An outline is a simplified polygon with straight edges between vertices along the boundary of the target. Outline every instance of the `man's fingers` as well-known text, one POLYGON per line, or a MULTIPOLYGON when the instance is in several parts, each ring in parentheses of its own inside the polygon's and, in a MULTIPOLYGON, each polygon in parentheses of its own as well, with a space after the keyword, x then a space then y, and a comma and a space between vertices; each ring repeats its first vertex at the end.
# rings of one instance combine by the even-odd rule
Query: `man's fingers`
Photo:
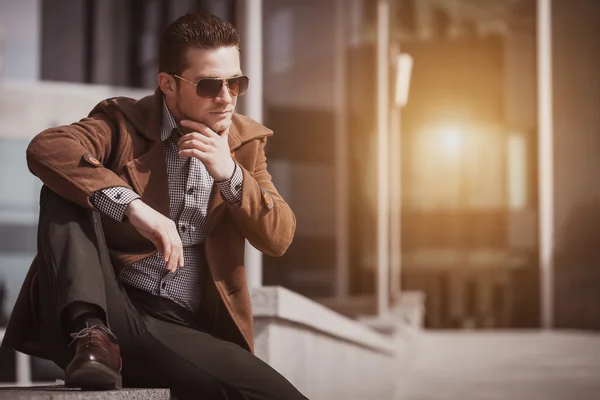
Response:
POLYGON ((170 259, 172 251, 172 247, 168 235, 167 235, 163 233, 159 233, 158 235, 161 245, 162 249, 160 249, 163 256, 163 260, 168 263, 170 259))
POLYGON ((176 263, 175 268, 179 267, 183 269, 183 247, 181 239, 177 231, 175 231, 175 236, 174 242, 178 250, 178 256, 176 260, 175 259, 176 263))
POLYGON ((210 147, 210 143, 206 142, 207 141, 206 137, 204 141, 195 139, 188 140, 183 142, 179 145, 179 150, 194 149, 198 149, 203 151, 207 151, 210 147))
POLYGON ((175 252, 172 252, 171 257, 167 263, 166 268, 168 271, 173 272, 176 270, 177 266, 178 258, 179 258, 179 254, 177 251, 173 251, 175 252))
POLYGON ((173 225, 169 232, 172 249, 171 257, 167 265, 167 269, 172 272, 176 271, 181 262, 183 251, 182 243, 176 228, 174 224, 173 225))
POLYGON ((174 258, 175 260, 177 256, 178 258, 177 250, 171 244, 171 249, 170 254, 168 258, 165 258, 165 266, 168 271, 172 271, 173 270, 174 258))
POLYGON ((151 241, 161 254, 163 254, 163 259, 164 257, 164 251, 163 247, 164 247, 160 239, 150 239, 151 241))
POLYGON ((179 156, 184 157, 193 157, 198 159, 204 163, 210 162, 212 160, 212 156, 207 152, 202 151, 197 149, 187 149, 185 150, 179 151, 179 156))
POLYGON ((165 238, 155 235, 151 235, 151 237, 149 238, 154 245, 162 255, 164 261, 167 263, 169 259, 171 252, 170 246, 168 240, 165 240, 165 238))
POLYGON ((179 266, 180 268, 184 268, 184 256, 183 251, 182 251, 179 258, 179 266))
POLYGON ((181 245, 177 245, 177 257, 173 256, 173 260, 172 260, 174 264, 173 267, 173 271, 177 270, 176 269, 181 267, 182 260, 183 256, 183 249, 179 246, 181 245))
POLYGON ((171 244, 171 256, 167 264, 167 269, 172 272, 176 271, 178 265, 181 252, 181 244, 178 233, 174 225, 169 231, 170 240, 171 244))
POLYGON ((178 142, 178 144, 180 147, 183 143, 191 141, 197 141, 205 143, 209 143, 212 139, 206 135, 197 132, 193 132, 182 136, 178 142))

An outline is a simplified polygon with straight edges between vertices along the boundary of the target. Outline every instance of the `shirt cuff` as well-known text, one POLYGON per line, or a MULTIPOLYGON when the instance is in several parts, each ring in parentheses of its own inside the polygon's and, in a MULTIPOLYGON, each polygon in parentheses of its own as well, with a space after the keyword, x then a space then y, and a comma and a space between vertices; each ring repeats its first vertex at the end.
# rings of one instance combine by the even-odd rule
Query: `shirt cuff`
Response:
POLYGON ((237 162, 235 165, 235 170, 231 178, 228 180, 220 182, 216 182, 219 188, 224 199, 229 203, 233 205, 240 206, 242 201, 243 175, 243 173, 237 162))
POLYGON ((91 200, 92 204, 101 212, 111 218, 119 222, 123 221, 126 209, 131 201, 141 198, 139 195, 130 189, 125 187, 113 187, 105 189, 96 192, 92 195, 91 200))

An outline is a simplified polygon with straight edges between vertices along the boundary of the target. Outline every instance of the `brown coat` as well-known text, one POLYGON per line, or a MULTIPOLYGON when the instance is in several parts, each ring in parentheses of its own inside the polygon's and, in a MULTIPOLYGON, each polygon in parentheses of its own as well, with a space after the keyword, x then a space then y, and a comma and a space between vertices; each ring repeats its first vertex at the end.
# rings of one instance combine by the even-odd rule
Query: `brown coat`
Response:
MULTIPOLYGON (((96 106, 87 118, 71 125, 49 129, 34 137, 27 150, 27 159, 30 170, 46 185, 60 196, 89 209, 94 209, 89 197, 96 191, 113 186, 125 186, 137 192, 146 203, 164 215, 169 216, 169 196, 163 143, 159 140, 162 115, 162 94, 158 88, 154 95, 137 101, 127 98, 107 99, 96 106)), ((216 185, 212 189, 205 244, 205 251, 212 279, 208 280, 203 305, 211 308, 210 315, 220 315, 215 327, 217 335, 222 327, 222 335, 253 351, 253 320, 244 264, 244 238, 266 255, 281 256, 291 243, 295 229, 295 218, 292 211, 277 191, 266 168, 265 143, 272 132, 258 123, 235 113, 229 136, 229 144, 235 160, 242 167, 244 178, 241 207, 225 203, 216 185), (228 313, 214 312, 223 305, 228 313), (228 324, 230 333, 224 332, 228 324)), ((127 222, 119 223, 103 216, 103 226, 113 264, 117 273, 127 266, 155 253, 157 249, 127 222)), ((32 328, 33 323, 30 287, 38 260, 34 260, 26 279, 10 319, 3 345, 42 357, 32 328)))

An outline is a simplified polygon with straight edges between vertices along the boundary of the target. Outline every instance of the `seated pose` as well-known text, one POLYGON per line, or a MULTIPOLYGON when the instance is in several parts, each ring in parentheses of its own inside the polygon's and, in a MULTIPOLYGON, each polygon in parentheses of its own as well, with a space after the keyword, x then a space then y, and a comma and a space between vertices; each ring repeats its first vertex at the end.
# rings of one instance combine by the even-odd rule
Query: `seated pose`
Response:
POLYGON ((66 386, 93 390, 126 387, 169 388, 178 399, 306 399, 284 377, 253 355, 253 318, 244 265, 245 239, 265 254, 281 256, 290 245, 295 231, 295 216, 274 186, 266 168, 265 143, 272 132, 255 121, 235 113, 237 98, 247 90, 249 80, 240 69, 240 37, 232 25, 204 12, 182 16, 166 29, 160 40, 158 86, 154 94, 138 101, 118 97, 102 101, 80 122, 43 131, 32 140, 26 152, 29 169, 42 181, 37 254, 30 268, 7 327, 3 346, 52 360, 66 371, 66 386))

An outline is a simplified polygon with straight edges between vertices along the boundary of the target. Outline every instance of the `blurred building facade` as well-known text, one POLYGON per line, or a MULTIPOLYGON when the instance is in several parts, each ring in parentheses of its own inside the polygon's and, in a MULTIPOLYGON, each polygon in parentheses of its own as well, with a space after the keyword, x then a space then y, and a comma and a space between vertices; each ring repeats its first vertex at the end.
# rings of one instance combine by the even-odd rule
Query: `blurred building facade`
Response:
POLYGON ((526 326, 534 327, 538 325, 537 252, 536 122, 535 15, 535 2, 466 2, 402 2, 404 23, 396 32, 401 48, 415 58, 415 66, 409 103, 403 112, 403 288, 425 292, 427 300, 427 326, 434 328, 496 328, 526 326))
MULTIPOLYGON (((431 1, 400 2, 403 24, 396 33, 402 49, 416 57, 410 102, 403 112, 403 289, 422 289, 427 295, 428 326, 437 328, 464 327, 538 327, 540 323, 538 241, 538 125, 536 15, 536 1, 431 1)), ((597 306, 600 283, 600 265, 597 222, 598 195, 593 176, 597 170, 599 117, 596 112, 600 91, 598 48, 600 43, 600 3, 592 0, 553 0, 551 4, 553 113, 553 208, 554 234, 552 295, 554 328, 600 329, 600 310, 597 306)))

